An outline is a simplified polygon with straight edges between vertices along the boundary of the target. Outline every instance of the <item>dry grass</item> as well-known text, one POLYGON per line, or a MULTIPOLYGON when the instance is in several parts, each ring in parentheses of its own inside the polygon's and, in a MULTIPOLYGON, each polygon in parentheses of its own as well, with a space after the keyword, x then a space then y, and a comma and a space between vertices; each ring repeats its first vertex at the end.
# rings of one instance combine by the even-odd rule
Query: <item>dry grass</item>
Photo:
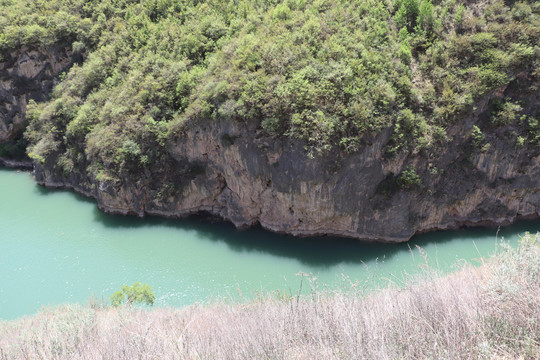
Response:
POLYGON ((162 309, 146 310, 130 308, 117 309, 75 306, 66 306, 11 322, 0 323, 0 359, 326 359, 540 359, 540 258, 539 237, 528 237, 518 249, 505 249, 479 269, 467 266, 458 272, 444 277, 433 276, 422 281, 412 281, 404 288, 383 290, 366 295, 353 286, 346 291, 314 291, 307 297, 268 298, 246 304, 232 304, 220 303, 176 309, 162 309))

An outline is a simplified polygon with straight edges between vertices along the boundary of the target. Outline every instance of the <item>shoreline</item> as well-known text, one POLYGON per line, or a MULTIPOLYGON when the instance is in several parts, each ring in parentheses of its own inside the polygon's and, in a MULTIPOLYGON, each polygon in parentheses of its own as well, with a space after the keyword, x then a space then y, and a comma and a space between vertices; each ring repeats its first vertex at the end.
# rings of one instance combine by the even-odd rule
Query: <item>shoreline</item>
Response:
POLYGON ((16 160, 4 158, 0 157, 0 168, 3 167, 12 169, 23 170, 29 170, 29 171, 33 170, 33 165, 32 161, 28 160, 16 160))

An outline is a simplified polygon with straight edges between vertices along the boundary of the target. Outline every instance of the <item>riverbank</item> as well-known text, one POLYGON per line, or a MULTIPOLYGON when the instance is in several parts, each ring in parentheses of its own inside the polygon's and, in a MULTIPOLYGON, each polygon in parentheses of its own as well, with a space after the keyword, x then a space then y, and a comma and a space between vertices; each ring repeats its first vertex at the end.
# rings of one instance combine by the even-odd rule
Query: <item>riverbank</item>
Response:
POLYGON ((0 168, 4 167, 6 168, 22 170, 33 170, 33 164, 31 161, 25 160, 16 160, 5 158, 0 157, 0 168))
POLYGON ((314 285, 310 295, 298 298, 293 295, 273 296, 243 304, 214 303, 209 305, 195 305, 180 309, 160 309, 148 310, 75 305, 43 310, 38 315, 0 324, 0 359, 24 358, 87 359, 103 358, 126 359, 200 358, 231 359, 341 359, 366 358, 389 359, 446 358, 456 359, 473 358, 536 358, 540 352, 540 237, 528 235, 517 249, 503 246, 496 255, 477 268, 468 265, 448 276, 440 277, 427 269, 422 279, 411 279, 402 287, 367 294, 365 289, 353 284, 341 291, 319 291, 314 285))

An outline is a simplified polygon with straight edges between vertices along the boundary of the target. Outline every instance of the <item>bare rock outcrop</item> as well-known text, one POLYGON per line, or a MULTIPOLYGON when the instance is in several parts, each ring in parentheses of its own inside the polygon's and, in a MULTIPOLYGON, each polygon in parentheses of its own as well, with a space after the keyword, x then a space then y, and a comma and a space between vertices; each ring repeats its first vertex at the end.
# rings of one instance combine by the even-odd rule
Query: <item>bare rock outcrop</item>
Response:
POLYGON ((48 49, 25 48, 12 52, 5 61, 0 63, 0 144, 16 141, 21 137, 25 127, 25 118, 28 102, 32 99, 38 102, 45 100, 57 81, 57 76, 71 64, 71 52, 70 48, 59 47, 48 49))

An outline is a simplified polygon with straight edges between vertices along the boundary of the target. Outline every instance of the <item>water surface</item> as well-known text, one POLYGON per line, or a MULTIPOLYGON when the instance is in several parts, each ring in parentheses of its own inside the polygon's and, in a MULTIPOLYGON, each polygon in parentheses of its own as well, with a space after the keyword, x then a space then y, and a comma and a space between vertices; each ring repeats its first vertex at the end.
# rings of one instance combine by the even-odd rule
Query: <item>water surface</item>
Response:
MULTIPOLYGON (((319 285, 337 286, 345 278, 362 283, 372 278, 376 284, 398 283, 403 274, 418 272, 427 263, 416 246, 423 249, 431 266, 447 272, 460 258, 477 264, 482 256, 488 256, 496 247, 496 229, 450 231, 426 234, 414 237, 408 244, 389 245, 326 237, 301 239, 273 234, 262 230, 236 231, 232 225, 220 223, 215 224, 194 220, 143 219, 105 215, 98 210, 94 202, 68 191, 45 189, 36 185, 29 173, 0 169, 0 319, 11 319, 34 313, 44 306, 73 302, 85 303, 92 297, 105 300, 123 285, 139 281, 153 286, 157 299, 156 306, 180 306, 225 297, 237 299, 275 291, 294 293, 298 291, 301 272, 317 277, 319 285)), ((515 244, 519 232, 540 230, 540 222, 528 222, 501 230, 499 234, 515 244)))

